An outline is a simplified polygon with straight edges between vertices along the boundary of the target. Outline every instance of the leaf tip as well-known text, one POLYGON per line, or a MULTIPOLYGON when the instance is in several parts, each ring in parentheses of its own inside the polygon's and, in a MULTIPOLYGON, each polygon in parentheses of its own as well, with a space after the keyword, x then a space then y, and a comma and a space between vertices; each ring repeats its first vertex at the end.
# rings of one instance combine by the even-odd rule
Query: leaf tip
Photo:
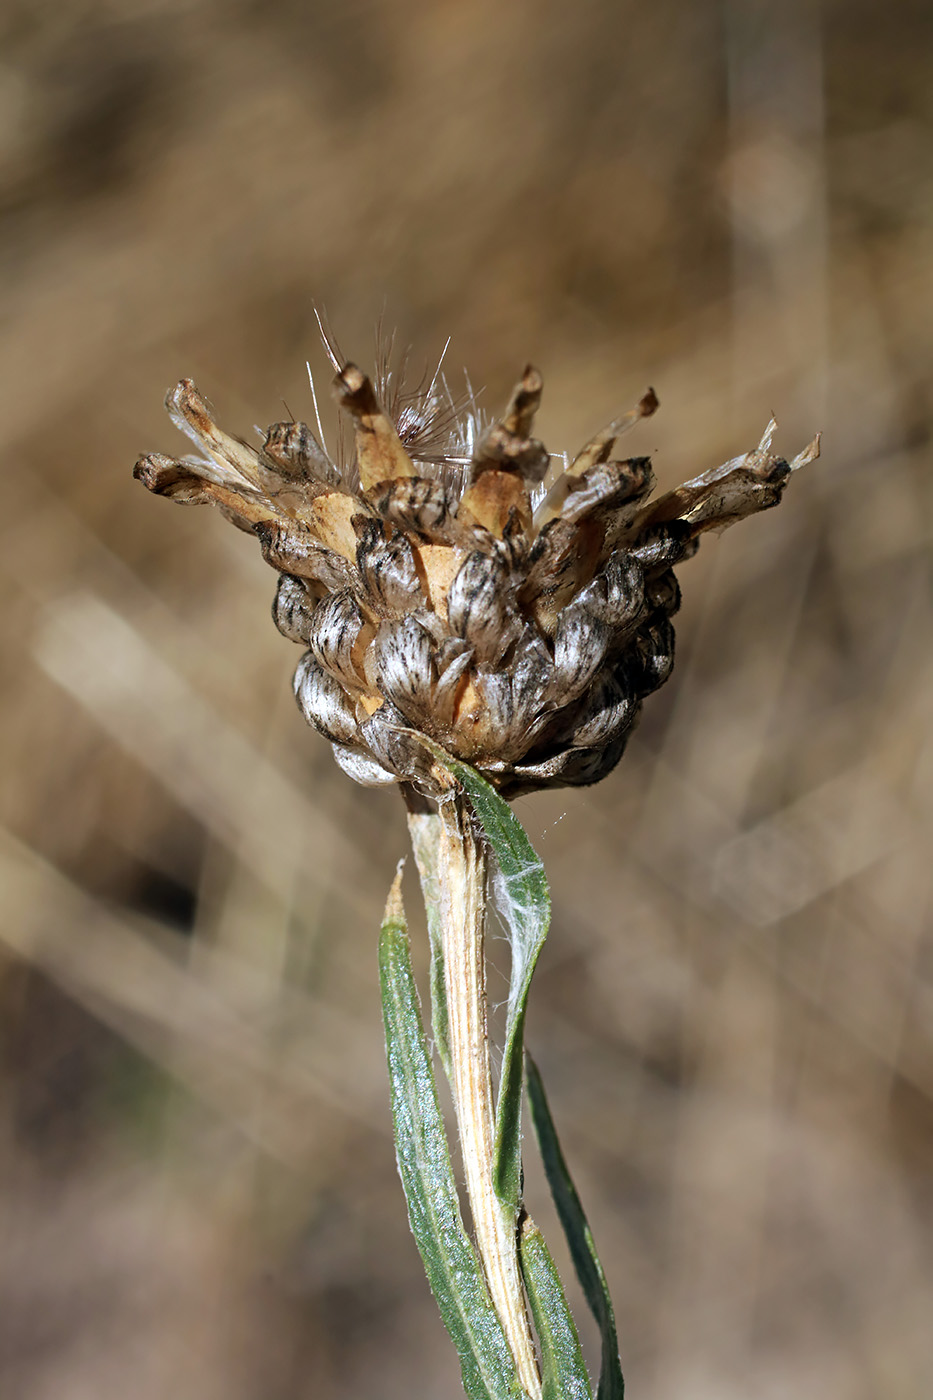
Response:
POLYGON ((531 1241, 539 1238, 543 1239, 541 1232, 535 1224, 531 1217, 523 1211, 520 1226, 520 1233, 523 1241, 527 1240, 531 1241))
POLYGON ((401 890, 402 877, 405 863, 404 856, 398 863, 395 876, 387 898, 383 919, 383 925, 395 925, 406 928, 406 920, 401 890))

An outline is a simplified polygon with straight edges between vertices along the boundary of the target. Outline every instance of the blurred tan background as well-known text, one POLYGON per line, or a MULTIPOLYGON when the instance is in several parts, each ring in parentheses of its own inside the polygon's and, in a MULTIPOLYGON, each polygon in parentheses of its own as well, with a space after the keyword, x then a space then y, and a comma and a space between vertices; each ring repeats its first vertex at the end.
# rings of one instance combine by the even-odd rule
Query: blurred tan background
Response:
MULTIPOLYGON (((380 316, 420 370, 443 350, 455 386, 463 365, 492 412, 529 358, 545 373, 541 434, 552 448, 574 446, 654 383, 663 407, 637 441, 667 486, 754 445, 773 409, 787 456, 823 428, 824 459, 792 482, 782 508, 713 540, 683 569, 678 664, 616 773, 597 790, 524 799, 517 808, 550 871, 556 914, 533 994, 529 1033, 611 1278, 632 1400, 926 1400, 933 1360, 933 941, 929 850, 933 824, 930 376, 933 359, 933 11, 925 2, 624 0, 401 0, 4 0, 0 9, 0 384, 4 777, 0 845, 0 1395, 18 1400, 387 1400, 458 1395, 458 1370, 409 1238, 391 1145, 376 976, 377 919, 406 834, 398 795, 355 789, 293 707, 289 678, 298 654, 270 624, 274 575, 221 517, 152 499, 130 477, 140 450, 178 450, 161 396, 181 374, 193 376, 233 432, 311 411, 304 359, 328 382, 310 307, 319 298, 345 352, 367 364, 380 316)), ((542 1185, 529 1164, 530 1207, 555 1236, 542 1185)), ((422 965, 423 918, 407 892, 422 965)))

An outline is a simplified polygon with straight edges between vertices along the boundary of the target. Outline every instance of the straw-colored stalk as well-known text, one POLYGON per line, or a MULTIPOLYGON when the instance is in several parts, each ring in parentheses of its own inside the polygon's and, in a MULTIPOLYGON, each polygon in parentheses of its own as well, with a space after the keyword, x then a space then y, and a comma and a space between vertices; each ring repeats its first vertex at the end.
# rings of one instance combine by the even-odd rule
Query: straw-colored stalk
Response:
POLYGON ((437 850, 437 874, 445 973, 451 1079, 463 1167, 476 1244, 492 1299, 512 1350, 521 1383, 532 1400, 541 1395, 541 1383, 526 1309, 519 1265, 517 1226, 514 1212, 501 1204, 494 1187, 494 1152, 495 1120, 488 1033, 485 947, 487 860, 483 842, 477 835, 468 802, 458 793, 440 804, 440 837, 437 850))

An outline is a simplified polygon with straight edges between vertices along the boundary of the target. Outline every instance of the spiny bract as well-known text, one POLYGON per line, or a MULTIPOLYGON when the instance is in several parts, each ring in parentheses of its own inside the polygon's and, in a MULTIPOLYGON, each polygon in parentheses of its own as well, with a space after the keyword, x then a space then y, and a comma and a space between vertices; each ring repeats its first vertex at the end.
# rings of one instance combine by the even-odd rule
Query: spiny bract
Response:
POLYGON ((355 452, 338 467, 306 423, 274 423, 258 450, 220 430, 193 382, 184 379, 167 395, 168 412, 205 455, 178 460, 154 453, 140 458, 134 473, 150 490, 183 503, 215 503, 234 523, 257 536, 265 558, 280 574, 273 616, 282 634, 307 648, 295 674, 295 693, 306 720, 330 741, 342 769, 364 785, 409 782, 428 795, 437 793, 433 756, 418 736, 425 735, 478 769, 507 797, 541 788, 594 783, 616 766, 646 697, 668 678, 673 662, 673 617, 681 598, 672 568, 694 552, 700 535, 778 503, 791 473, 818 454, 818 438, 791 463, 770 454, 773 420, 757 448, 651 502, 653 476, 648 458, 610 459, 617 438, 658 406, 653 391, 588 443, 546 489, 551 457, 531 433, 543 381, 528 366, 501 421, 481 429, 471 400, 458 406, 438 373, 425 391, 405 396, 385 370, 374 385, 354 364, 344 363, 334 381, 334 397, 355 426, 355 452))

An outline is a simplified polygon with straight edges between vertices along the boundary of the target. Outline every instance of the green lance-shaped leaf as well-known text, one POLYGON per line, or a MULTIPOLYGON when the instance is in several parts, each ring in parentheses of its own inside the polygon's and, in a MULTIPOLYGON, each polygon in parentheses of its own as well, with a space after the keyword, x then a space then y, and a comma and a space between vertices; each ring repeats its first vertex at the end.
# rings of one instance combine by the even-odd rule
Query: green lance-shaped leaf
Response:
POLYGON ((449 1016, 447 1002, 442 921, 441 916, 442 895, 439 872, 439 848, 441 837, 441 820, 436 814, 413 813, 409 817, 409 829, 425 906, 431 956, 430 972, 431 1016, 435 1045, 446 1075, 451 1080, 451 1062, 449 1042, 449 1016))
POLYGON ((464 1230, 442 1117, 424 1034, 411 965, 406 922, 401 900, 399 871, 389 897, 380 940, 380 976, 398 1166, 408 1205, 410 1224, 443 1319, 460 1356, 464 1389, 471 1400, 525 1400, 506 1338, 492 1304, 477 1258, 464 1230))
POLYGON ((542 1400, 592 1400, 592 1394, 576 1328, 569 1310, 559 1276, 541 1233, 527 1216, 522 1223, 520 1238, 520 1256, 524 1281, 541 1350, 542 1400))
POLYGON ((619 1355, 615 1320, 605 1275, 597 1254, 592 1235, 577 1192, 573 1184, 559 1143, 539 1072, 530 1056, 525 1053, 526 1080, 532 1117, 551 1191, 568 1244, 576 1272, 588 1304, 600 1329, 602 1354, 597 1400, 623 1400, 624 1384, 619 1355))
POLYGON ((496 894, 508 928, 511 953, 511 968, 504 1052, 497 1105, 495 1187, 503 1202, 517 1209, 521 1187, 521 1124, 523 1033, 528 994, 535 965, 547 933, 550 919, 550 896, 542 863, 512 810, 478 772, 431 744, 432 749, 465 790, 497 860, 496 894))

